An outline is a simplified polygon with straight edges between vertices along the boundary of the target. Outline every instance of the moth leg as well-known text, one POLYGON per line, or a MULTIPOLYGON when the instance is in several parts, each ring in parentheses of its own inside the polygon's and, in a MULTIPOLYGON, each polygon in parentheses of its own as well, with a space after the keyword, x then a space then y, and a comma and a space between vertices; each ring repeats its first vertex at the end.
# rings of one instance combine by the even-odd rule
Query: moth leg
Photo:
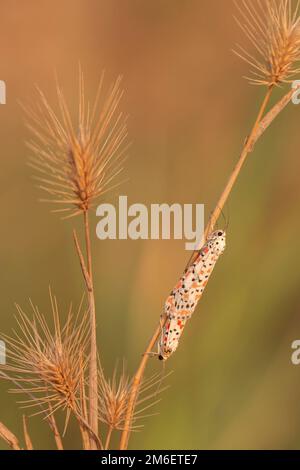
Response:
POLYGON ((146 353, 142 353, 142 356, 156 357, 160 355, 159 354, 158 352, 144 352, 146 353))

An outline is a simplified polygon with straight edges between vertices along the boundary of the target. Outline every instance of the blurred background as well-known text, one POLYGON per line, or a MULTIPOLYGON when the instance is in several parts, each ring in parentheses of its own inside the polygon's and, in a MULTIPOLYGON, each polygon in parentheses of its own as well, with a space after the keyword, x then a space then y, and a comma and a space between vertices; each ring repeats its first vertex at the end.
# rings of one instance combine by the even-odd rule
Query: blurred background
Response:
MULTIPOLYGON (((128 195, 129 203, 205 203, 207 217, 213 208, 238 156, 263 96, 263 89, 249 85, 242 77, 249 69, 231 52, 236 42, 246 43, 233 19, 235 8, 231 1, 181 0, 50 0, 19 2, 1 0, 0 77, 7 84, 7 104, 0 107, 0 139, 1 143, 0 202, 1 222, 0 269, 1 301, 0 331, 10 334, 15 325, 15 301, 28 311, 30 297, 46 315, 50 315, 48 288, 50 283, 64 313, 70 302, 79 303, 84 288, 72 241, 72 228, 81 226, 80 220, 62 221, 50 212, 51 206, 37 202, 41 195, 35 187, 27 163, 26 132, 20 103, 32 103, 35 99, 34 85, 39 84, 51 103, 55 103, 55 72, 71 104, 77 100, 78 61, 82 64, 89 96, 93 97, 102 70, 106 69, 106 85, 122 73, 125 92, 122 107, 129 114, 130 156, 124 173, 129 180, 102 200, 116 205, 119 194, 128 195)), ((152 410, 160 414, 146 419, 144 429, 132 436, 131 449, 300 449, 300 368, 291 364, 291 343, 300 337, 300 245, 296 242, 300 227, 299 214, 299 108, 290 105, 267 132, 250 157, 224 211, 228 221, 227 249, 217 267, 194 317, 187 327, 177 353, 166 363, 166 372, 174 370, 166 382, 170 387, 161 395, 162 401, 152 410)), ((182 241, 98 241, 95 234, 97 219, 92 211, 93 245, 99 343, 104 369, 109 374, 118 359, 125 358, 130 374, 135 371, 143 351, 156 326, 165 298, 183 270, 189 256, 182 241)), ((20 437, 22 411, 15 403, 16 397, 7 393, 8 385, 0 383, 0 419, 20 437)), ((46 424, 33 417, 29 424, 35 448, 54 448, 53 439, 46 424)), ((68 448, 78 448, 80 441, 74 426, 65 440, 68 448)), ((147 373, 164 372, 160 363, 152 359, 147 373)), ((278 89, 273 98, 278 99, 285 91, 278 89)))

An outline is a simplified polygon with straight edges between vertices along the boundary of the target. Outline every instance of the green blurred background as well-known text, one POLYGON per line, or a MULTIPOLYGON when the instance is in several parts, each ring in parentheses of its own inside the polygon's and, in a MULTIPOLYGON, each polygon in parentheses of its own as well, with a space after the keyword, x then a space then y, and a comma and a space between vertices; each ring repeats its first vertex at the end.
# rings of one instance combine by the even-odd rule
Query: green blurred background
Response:
MULTIPOLYGON (((262 88, 249 86, 242 76, 248 72, 247 66, 231 53, 234 43, 244 41, 233 19, 235 9, 231 1, 186 0, 81 0, 1 1, 0 78, 7 83, 7 104, 0 107, 1 164, 0 180, 1 242, 0 249, 1 313, 0 330, 9 334, 14 324, 14 301, 27 309, 30 296, 47 315, 49 311, 48 284, 56 292, 63 312, 71 300, 78 304, 84 288, 71 237, 73 226, 80 227, 80 220, 62 221, 50 212, 50 207, 36 202, 41 195, 34 186, 26 160, 28 153, 24 143, 27 136, 19 103, 34 101, 34 85, 39 84, 52 102, 55 98, 55 70, 70 102, 77 99, 78 60, 82 63, 89 95, 93 96, 101 71, 105 67, 107 84, 121 72, 126 93, 122 106, 129 115, 129 131, 132 144, 125 172, 129 180, 119 189, 107 195, 104 200, 116 204, 119 193, 128 195, 129 203, 205 203, 207 214, 212 210, 237 157, 263 96, 262 88)), ((250 157, 225 209, 225 215, 229 220, 227 248, 176 353, 166 365, 166 371, 175 371, 167 381, 170 386, 155 409, 160 414, 146 419, 144 431, 132 435, 131 449, 263 449, 300 448, 300 369, 291 364, 291 342, 300 338, 300 247, 298 243, 300 186, 298 107, 290 105, 267 132, 250 157)), ((154 330, 165 298, 185 266, 188 256, 181 241, 98 241, 95 235, 96 218, 93 211, 93 245, 100 352, 106 372, 111 371, 117 359, 125 357, 130 373, 134 372, 141 354, 154 330)), ((0 420, 20 436, 22 411, 15 405, 15 396, 7 394, 7 384, 1 384, 0 420)), ((53 440, 46 424, 33 417, 29 424, 35 447, 53 447, 53 440)), ((72 426, 65 443, 70 448, 79 447, 79 436, 72 426)), ((153 358, 148 373, 163 371, 161 364, 153 358)), ((285 92, 277 90, 275 100, 285 92)))

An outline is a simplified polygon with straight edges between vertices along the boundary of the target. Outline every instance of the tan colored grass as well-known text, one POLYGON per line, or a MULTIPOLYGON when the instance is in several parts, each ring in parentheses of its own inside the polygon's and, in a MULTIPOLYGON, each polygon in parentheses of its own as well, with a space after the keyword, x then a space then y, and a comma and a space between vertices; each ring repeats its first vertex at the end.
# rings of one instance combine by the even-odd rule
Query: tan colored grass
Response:
POLYGON ((55 212, 60 212, 68 216, 74 216, 88 210, 95 200, 113 187, 116 177, 120 174, 126 151, 125 141, 127 136, 126 119, 119 107, 123 92, 120 87, 121 81, 120 76, 105 95, 104 89, 104 75, 102 74, 97 93, 91 106, 86 99, 83 76, 80 69, 79 76, 79 93, 77 118, 73 119, 65 99, 62 89, 57 85, 58 110, 54 110, 41 90, 37 89, 37 103, 32 107, 24 107, 27 118, 26 124, 31 134, 31 139, 27 144, 31 152, 30 164, 36 173, 35 177, 41 189, 51 197, 42 200, 60 206, 55 212))
POLYGON ((28 450, 34 450, 32 441, 29 433, 28 426, 28 420, 26 416, 27 415, 23 415, 23 431, 26 448, 28 450))
MULTIPOLYGON (((243 30, 254 46, 259 57, 263 58, 265 62, 258 59, 242 49, 242 54, 238 54, 254 69, 253 73, 256 78, 250 79, 251 83, 267 85, 266 93, 260 106, 249 135, 244 141, 240 155, 229 177, 206 226, 202 240, 190 259, 188 265, 193 261, 209 235, 213 230, 232 191, 249 154, 253 151, 255 144, 290 100, 295 90, 288 92, 267 114, 266 111, 275 86, 283 82, 287 82, 298 69, 293 67, 300 57, 299 25, 298 12, 299 2, 292 13, 292 4, 290 0, 241 0, 237 5, 246 24, 240 23, 243 30)), ((120 441, 120 450, 127 450, 130 436, 130 426, 133 419, 137 399, 147 364, 152 351, 161 333, 161 329, 166 319, 165 317, 159 324, 146 348, 133 379, 131 391, 126 412, 125 425, 120 441)))
MULTIPOLYGON (((99 368, 99 419, 108 426, 108 430, 104 448, 108 450, 113 430, 119 430, 124 431, 126 424, 126 414, 133 384, 125 369, 124 362, 122 369, 118 374, 118 368, 116 365, 111 379, 107 379, 101 366, 99 368)), ((167 387, 162 387, 162 383, 169 375, 162 377, 161 374, 155 374, 142 382, 136 402, 133 416, 130 425, 130 431, 139 430, 143 425, 138 423, 147 417, 146 411, 151 408, 160 401, 159 396, 167 387)))
POLYGON ((21 450, 21 449, 18 438, 1 422, 0 423, 0 437, 14 450, 21 450))
POLYGON ((96 436, 98 435, 97 370, 97 348, 96 311, 93 282, 91 240, 89 217, 89 210, 98 198, 114 187, 119 184, 116 179, 121 172, 127 148, 126 143, 127 133, 126 118, 119 108, 123 93, 120 76, 105 94, 103 73, 92 105, 87 101, 82 71, 79 70, 79 92, 77 117, 73 118, 61 88, 57 84, 58 111, 54 110, 42 91, 38 89, 38 99, 34 107, 24 107, 27 118, 27 126, 32 135, 28 145, 31 152, 30 164, 33 169, 40 188, 48 194, 49 198, 42 200, 59 206, 53 211, 61 213, 67 218, 82 214, 84 219, 86 261, 77 242, 76 247, 80 259, 81 267, 85 269, 84 278, 86 283, 88 279, 87 290, 91 330, 89 374, 89 422, 96 436))
POLYGON ((52 414, 61 409, 66 410, 68 417, 71 411, 77 415, 81 415, 80 396, 80 385, 85 373, 88 356, 87 349, 89 341, 89 332, 87 314, 82 315, 80 308, 75 318, 70 307, 65 322, 62 326, 56 298, 50 293, 51 308, 53 320, 53 329, 48 326, 43 315, 39 311, 31 302, 32 314, 31 318, 17 305, 18 314, 16 317, 18 328, 11 337, 2 336, 6 339, 8 364, 1 366, 1 370, 5 371, 11 380, 22 384, 22 390, 18 387, 11 390, 13 393, 22 394, 29 392, 33 397, 20 402, 22 407, 34 409, 32 414, 52 414), (84 355, 85 361, 81 362, 84 355), (34 411, 36 407, 39 411, 34 411))
POLYGON ((250 75, 246 77, 252 84, 272 86, 291 81, 300 70, 299 66, 300 54, 299 48, 300 44, 300 34, 299 1, 295 2, 293 8, 293 0, 241 0, 235 1, 239 14, 236 20, 247 37, 253 49, 250 52, 239 44, 234 52, 250 65, 250 75))

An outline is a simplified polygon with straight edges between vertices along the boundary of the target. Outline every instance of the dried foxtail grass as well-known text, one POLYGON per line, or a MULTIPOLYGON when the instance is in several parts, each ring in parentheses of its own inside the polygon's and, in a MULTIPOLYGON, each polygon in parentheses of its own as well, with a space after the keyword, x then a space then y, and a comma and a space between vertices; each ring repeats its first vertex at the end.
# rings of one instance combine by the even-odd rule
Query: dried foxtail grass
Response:
POLYGON ((300 42, 299 0, 295 5, 293 9, 293 0, 244 0, 235 2, 239 12, 239 16, 236 20, 254 48, 254 52, 248 52, 243 46, 237 46, 235 53, 250 65, 251 70, 250 74, 247 78, 252 84, 272 86, 291 81, 300 70, 298 63, 300 59, 300 54, 299 50, 300 42))
MULTIPOLYGON (((89 329, 86 314, 81 315, 80 309, 75 320, 70 307, 65 324, 62 327, 56 298, 50 293, 51 307, 54 327, 52 332, 44 317, 31 302, 32 318, 28 317, 26 313, 17 305, 18 314, 16 318, 19 328, 12 337, 3 336, 6 341, 9 364, 0 367, 10 376, 22 384, 25 390, 33 394, 34 398, 20 403, 26 407, 39 408, 42 404, 42 410, 37 410, 38 415, 46 411, 50 414, 54 413, 59 409, 80 413, 79 395, 81 378, 85 373, 87 360, 82 364, 81 359, 83 355, 87 357, 87 350, 89 339, 89 329)), ((11 391, 15 393, 24 393, 17 388, 11 391)))
POLYGON ((120 76, 106 94, 103 90, 104 75, 102 75, 94 101, 92 105, 86 99, 83 75, 80 69, 79 74, 79 88, 78 109, 76 119, 72 119, 72 115, 61 89, 57 84, 58 112, 50 104, 42 91, 38 89, 38 102, 34 108, 24 108, 27 116, 27 126, 33 136, 27 145, 31 151, 30 165, 35 171, 35 177, 39 183, 39 187, 48 194, 50 198, 42 200, 60 206, 54 211, 61 213, 67 218, 82 214, 84 218, 85 247, 86 257, 85 260, 76 234, 76 248, 87 289, 91 331, 89 373, 89 422, 96 436, 98 434, 97 369, 97 353, 96 312, 93 281, 89 210, 98 198, 117 185, 116 178, 120 174, 127 149, 126 142, 127 135, 126 118, 119 108, 123 93, 120 76))
POLYGON ((128 399, 130 392, 130 378, 126 373, 124 368, 118 377, 118 372, 117 367, 115 368, 111 379, 105 377, 103 369, 100 366, 99 371, 99 417, 102 422, 108 425, 108 432, 105 445, 105 449, 108 449, 111 434, 113 430, 119 430, 123 428, 124 420, 125 415, 128 403, 128 399))
MULTIPOLYGON (((111 379, 107 379, 100 365, 99 370, 99 420, 106 424, 108 429, 104 448, 108 450, 113 431, 117 430, 124 431, 126 424, 126 414, 131 394, 132 385, 132 381, 126 373, 124 363, 122 369, 118 374, 118 368, 116 365, 111 379)), ((144 426, 137 423, 148 416, 144 413, 155 405, 160 401, 159 396, 166 388, 161 386, 163 381, 169 374, 164 377, 160 374, 156 374, 142 382, 137 399, 133 416, 130 425, 130 431, 137 431, 144 426)))
MULTIPOLYGON (((61 89, 57 87, 59 113, 54 112, 41 90, 36 110, 27 109, 28 126, 34 136, 29 144, 32 154, 31 165, 36 171, 40 187, 49 194, 49 200, 59 206, 58 211, 70 217, 80 214, 84 215, 85 250, 82 250, 75 231, 74 240, 86 287, 89 305, 89 327, 85 313, 77 315, 78 321, 69 315, 62 327, 55 297, 51 296, 54 330, 49 328, 44 318, 34 306, 32 320, 19 308, 19 332, 7 339, 9 364, 0 371, 1 376, 16 386, 15 393, 27 394, 28 400, 22 403, 47 420, 53 432, 58 450, 64 448, 54 415, 62 410, 66 416, 66 425, 70 415, 74 415, 78 421, 84 449, 109 448, 113 431, 121 432, 120 449, 127 449, 131 432, 140 429, 138 420, 145 417, 145 411, 158 401, 161 379, 160 374, 144 381, 144 374, 152 350, 161 332, 161 321, 147 346, 134 376, 130 378, 124 368, 118 374, 116 368, 110 379, 97 364, 96 322, 91 243, 88 213, 96 199, 107 191, 121 170, 127 130, 124 117, 118 110, 122 94, 119 79, 101 103, 102 78, 94 105, 90 107, 85 100, 83 78, 80 71, 78 118, 75 125, 61 89), (107 432, 105 440, 103 430, 98 427, 100 421, 107 432)), ((267 86, 267 91, 248 137, 245 141, 237 162, 208 221, 201 245, 213 229, 232 190, 246 160, 258 140, 288 103, 294 91, 290 91, 267 113, 267 108, 275 86, 289 81, 298 70, 299 48, 298 3, 293 10, 291 0, 242 0, 238 4, 240 15, 239 23, 253 47, 254 53, 240 48, 238 54, 252 67, 250 82, 267 86)), ((0 422, 0 435, 12 448, 20 449, 19 439, 0 422)), ((34 448, 25 419, 23 429, 25 444, 28 449, 34 448)))
MULTIPOLYGON (((53 329, 48 325, 44 316, 40 313, 38 308, 31 303, 32 314, 31 318, 17 305, 17 316, 18 330, 10 337, 3 335, 7 345, 7 356, 9 364, 1 366, 1 372, 5 372, 5 378, 18 386, 9 391, 18 394, 26 394, 30 398, 20 400, 19 404, 24 408, 32 409, 32 415, 42 415, 46 418, 51 418, 59 409, 66 412, 65 431, 71 414, 73 414, 85 430, 90 430, 83 411, 81 390, 85 379, 88 360, 88 349, 90 338, 89 324, 87 313, 82 313, 81 304, 75 317, 70 306, 65 323, 62 325, 56 297, 50 293, 51 308, 53 320, 53 329)), ((24 432, 28 447, 30 443, 25 421, 24 423, 24 432)))
POLYGON ((26 124, 31 133, 32 138, 27 144, 31 152, 30 164, 36 173, 35 177, 39 183, 39 188, 48 193, 50 197, 43 200, 61 206, 55 211, 64 213, 68 216, 74 216, 88 210, 96 199, 111 189, 114 185, 114 181, 121 172, 126 150, 125 142, 127 136, 126 119, 119 108, 123 92, 120 87, 121 81, 120 76, 105 96, 103 89, 104 75, 102 75, 93 105, 86 101, 83 76, 80 70, 79 77, 79 88, 78 111, 76 122, 74 122, 61 88, 57 84, 57 93, 59 112, 55 111, 42 91, 38 89, 38 101, 34 108, 24 107, 27 118, 26 124))

